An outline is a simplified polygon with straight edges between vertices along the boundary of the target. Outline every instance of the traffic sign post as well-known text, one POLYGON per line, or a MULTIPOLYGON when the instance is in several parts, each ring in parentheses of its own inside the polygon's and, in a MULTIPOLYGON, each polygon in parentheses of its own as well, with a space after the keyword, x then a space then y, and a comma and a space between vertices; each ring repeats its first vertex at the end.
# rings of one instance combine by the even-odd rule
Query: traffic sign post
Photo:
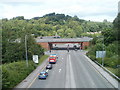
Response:
POLYGON ((104 66, 104 58, 106 54, 106 51, 96 51, 96 58, 102 58, 102 66, 104 66))
POLYGON ((38 63, 38 55, 33 55, 33 61, 36 63, 38 63))

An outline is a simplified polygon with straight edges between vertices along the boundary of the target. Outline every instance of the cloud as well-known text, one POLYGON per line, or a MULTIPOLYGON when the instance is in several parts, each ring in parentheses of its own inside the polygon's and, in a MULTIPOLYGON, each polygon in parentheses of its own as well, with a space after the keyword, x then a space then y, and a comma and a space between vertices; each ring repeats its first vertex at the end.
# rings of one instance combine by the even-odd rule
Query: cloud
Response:
POLYGON ((0 18, 10 18, 18 16, 24 16, 26 18, 32 18, 38 16, 42 16, 49 13, 54 12, 58 13, 62 13, 64 14, 73 16, 76 15, 80 18, 86 19, 90 19, 96 21, 96 20, 99 21, 106 19, 108 19, 108 21, 112 21, 116 16, 118 11, 117 7, 118 3, 118 0, 86 0, 82 1, 84 0, 23 0, 19 1, 13 0, 1 0, 0 8, 4 8, 1 10, 2 14, 1 13, 0 18))

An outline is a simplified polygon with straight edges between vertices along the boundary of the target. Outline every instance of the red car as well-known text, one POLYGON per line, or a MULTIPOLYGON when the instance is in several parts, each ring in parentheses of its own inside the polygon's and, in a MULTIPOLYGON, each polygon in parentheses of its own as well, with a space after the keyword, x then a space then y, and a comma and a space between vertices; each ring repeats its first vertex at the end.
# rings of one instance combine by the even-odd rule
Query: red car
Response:
POLYGON ((49 63, 52 64, 54 63, 55 65, 56 61, 56 57, 51 57, 53 56, 49 57, 49 63))

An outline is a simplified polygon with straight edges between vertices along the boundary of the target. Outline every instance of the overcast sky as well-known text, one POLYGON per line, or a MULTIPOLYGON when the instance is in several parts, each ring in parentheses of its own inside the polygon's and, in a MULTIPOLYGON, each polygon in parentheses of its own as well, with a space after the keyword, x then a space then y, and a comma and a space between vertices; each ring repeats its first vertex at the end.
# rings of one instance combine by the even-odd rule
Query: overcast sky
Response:
POLYGON ((74 16, 76 15, 81 19, 89 20, 94 21, 103 21, 105 19, 112 22, 115 18, 117 16, 118 10, 118 4, 119 0, 19 0, 21 1, 13 0, 1 0, 0 7, 0 18, 7 18, 9 19, 18 16, 23 16, 27 19, 28 19, 39 16, 40 17, 46 14, 54 12, 57 13, 62 14, 60 13, 67 15, 74 16))

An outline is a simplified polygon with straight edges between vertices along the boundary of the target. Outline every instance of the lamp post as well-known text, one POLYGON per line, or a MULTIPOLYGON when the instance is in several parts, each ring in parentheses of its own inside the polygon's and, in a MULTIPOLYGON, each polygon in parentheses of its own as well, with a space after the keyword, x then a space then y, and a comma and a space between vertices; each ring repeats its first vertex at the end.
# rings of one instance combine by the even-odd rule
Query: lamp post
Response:
POLYGON ((25 35, 25 46, 26 58, 26 64, 28 68, 28 60, 27 49, 27 35, 25 35))
POLYGON ((102 57, 103 55, 102 60, 102 66, 104 66, 104 35, 103 37, 103 46, 102 57))

